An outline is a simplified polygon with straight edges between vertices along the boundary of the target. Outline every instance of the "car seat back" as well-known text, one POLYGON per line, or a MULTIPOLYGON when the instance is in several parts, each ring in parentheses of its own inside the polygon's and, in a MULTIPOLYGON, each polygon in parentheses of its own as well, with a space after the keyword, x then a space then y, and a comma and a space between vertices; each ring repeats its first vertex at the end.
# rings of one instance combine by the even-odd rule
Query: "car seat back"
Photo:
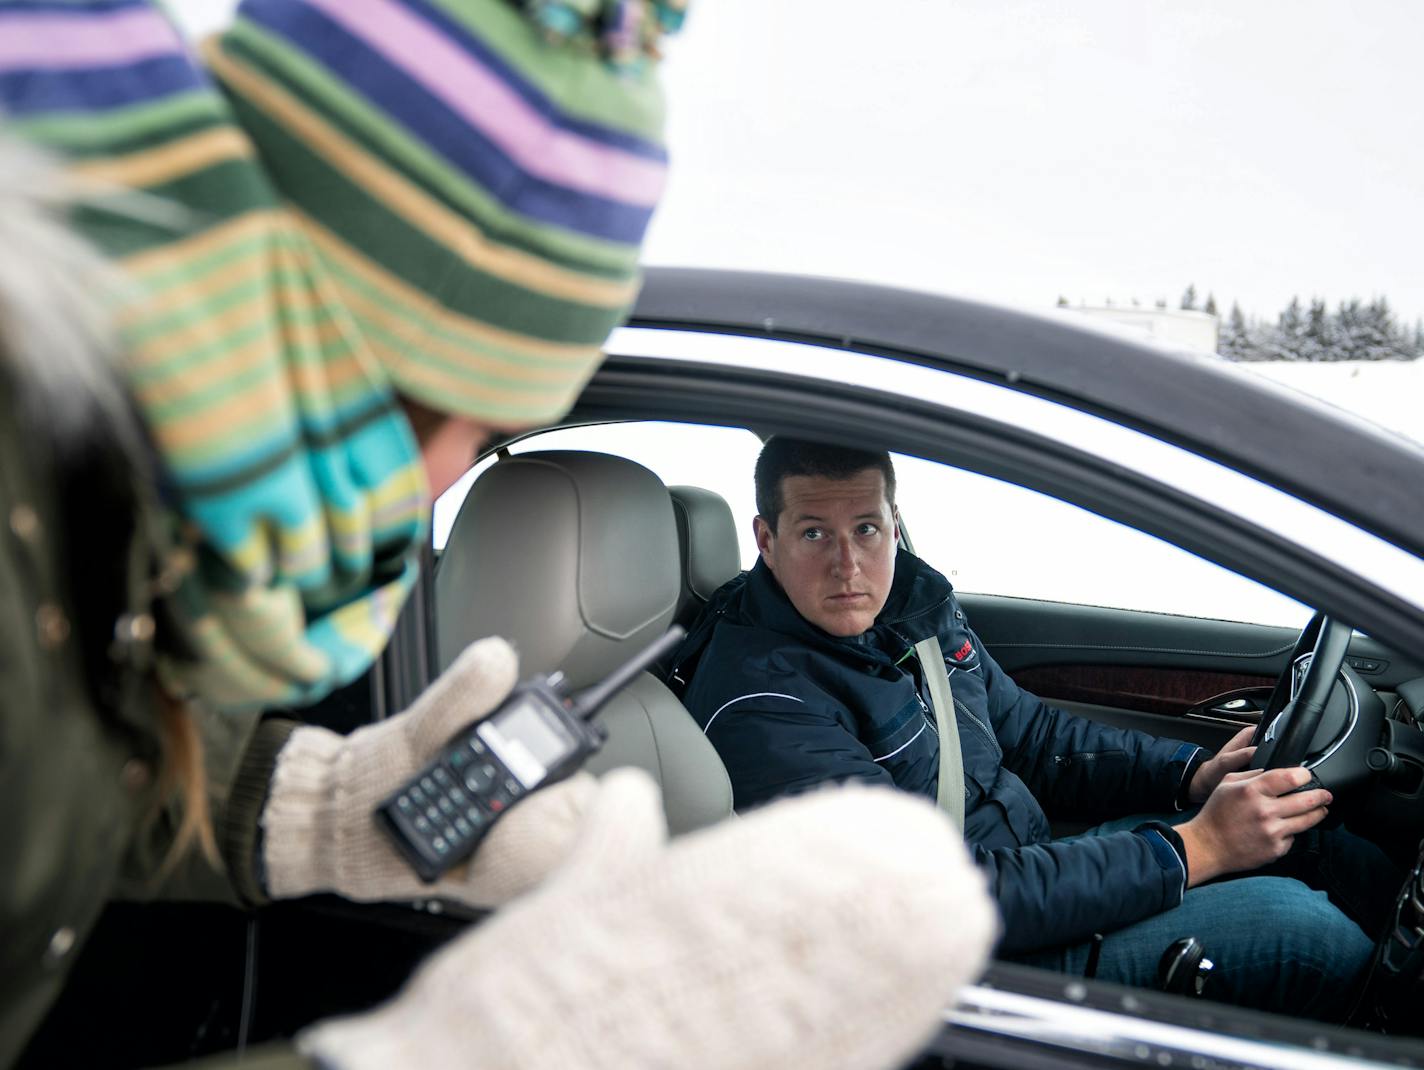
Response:
POLYGON ((715 591, 741 571, 740 547, 733 514, 725 499, 712 491, 693 486, 678 485, 668 487, 673 503, 679 543, 681 570, 681 587, 674 620, 688 629, 715 591))
MULTIPOLYGON (((436 613, 440 667, 446 667, 471 640, 502 634, 518 648, 522 675, 562 670, 574 691, 590 686, 666 631, 679 601, 681 564, 674 511, 668 491, 653 473, 631 461, 599 453, 552 451, 513 455, 491 466, 473 485, 456 519, 436 571, 436 613)), ((708 825, 731 813, 731 789, 724 766, 687 711, 658 679, 645 673, 606 705, 600 718, 610 738, 588 766, 594 772, 631 764, 647 770, 662 788, 670 830, 677 833, 708 825)))

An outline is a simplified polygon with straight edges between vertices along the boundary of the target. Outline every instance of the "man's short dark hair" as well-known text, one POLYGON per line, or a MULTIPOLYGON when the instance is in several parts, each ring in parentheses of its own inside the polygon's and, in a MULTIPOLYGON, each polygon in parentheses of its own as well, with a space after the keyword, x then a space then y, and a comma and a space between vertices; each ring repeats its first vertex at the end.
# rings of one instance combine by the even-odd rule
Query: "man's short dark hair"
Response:
POLYGON ((777 436, 772 436, 763 446, 755 466, 755 497, 759 515, 776 531, 778 518, 784 507, 783 480, 790 476, 805 476, 847 479, 867 469, 876 469, 883 473, 885 482, 887 503, 894 508, 896 483, 894 470, 889 453, 884 451, 873 451, 777 436))

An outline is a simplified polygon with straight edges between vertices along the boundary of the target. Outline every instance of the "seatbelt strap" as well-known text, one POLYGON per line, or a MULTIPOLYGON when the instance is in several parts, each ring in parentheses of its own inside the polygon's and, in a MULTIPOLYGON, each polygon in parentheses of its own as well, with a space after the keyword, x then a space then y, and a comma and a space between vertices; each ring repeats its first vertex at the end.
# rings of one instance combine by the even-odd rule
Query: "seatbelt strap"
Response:
POLYGON ((940 752, 938 790, 938 805, 947 813, 962 832, 964 826, 965 792, 963 762, 951 689, 943 655, 937 636, 932 635, 914 645, 935 712, 940 752))

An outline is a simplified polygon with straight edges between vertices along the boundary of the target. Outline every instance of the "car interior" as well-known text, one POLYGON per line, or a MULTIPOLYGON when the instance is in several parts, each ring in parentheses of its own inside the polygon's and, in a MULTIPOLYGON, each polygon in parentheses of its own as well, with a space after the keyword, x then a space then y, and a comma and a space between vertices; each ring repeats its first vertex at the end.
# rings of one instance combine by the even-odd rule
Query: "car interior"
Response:
MULTIPOLYGON (((630 458, 586 450, 542 450, 535 435, 530 453, 506 451, 472 483, 437 563, 435 587, 441 668, 475 637, 503 633, 520 649, 522 671, 541 674, 562 667, 574 688, 587 686, 675 621, 687 626, 713 591, 743 568, 736 520, 726 500, 710 489, 681 485, 667 486, 630 458)), ((1292 628, 960 591, 973 624, 1001 665, 1025 687, 1063 708, 1111 724, 1217 748, 1245 725, 1259 725, 1299 631, 1292 628)), ((690 717, 652 674, 647 674, 604 714, 611 739, 594 761, 595 772, 629 763, 649 770, 668 794, 687 793, 688 799, 668 802, 674 831, 697 827, 730 811, 725 802, 697 803, 710 778, 725 790, 714 753, 699 732, 686 733, 690 717), (671 775, 670 760, 689 763, 671 775)), ((1365 636, 1355 635, 1343 671, 1407 727, 1413 718, 1404 699, 1363 676, 1413 672, 1365 636)), ((1410 824, 1407 805, 1424 798, 1424 764, 1406 755, 1395 776, 1401 821, 1410 824)), ((1343 691, 1334 714, 1318 730, 1322 750, 1349 715, 1343 691)), ((1073 823, 1059 822, 1056 833, 1078 831, 1073 823)))
MULTIPOLYGON (((437 566, 435 586, 442 666, 474 637, 504 633, 519 647, 524 674, 564 669, 575 687, 586 686, 674 622, 689 624, 709 595, 742 568, 735 520, 725 499, 705 488, 663 485, 656 475, 629 458, 594 452, 540 449, 535 435, 531 452, 507 451, 474 482, 457 516, 437 566)), ((1299 638, 1294 629, 1063 604, 1028 607, 1023 600, 962 593, 961 598, 989 649, 1022 684, 1063 708, 1117 725, 1218 748, 1245 725, 1254 724, 1263 755, 1284 742, 1271 739, 1266 727, 1298 688, 1324 687, 1320 720, 1291 745, 1313 758, 1315 772, 1339 792, 1359 788, 1353 813, 1405 867, 1417 849, 1418 807, 1424 797, 1424 737, 1414 725, 1419 695, 1374 689, 1362 673, 1378 676, 1392 657, 1366 638, 1327 621, 1335 646, 1310 673, 1310 653, 1322 628, 1318 617, 1299 638), (1388 790, 1366 791, 1371 761, 1390 763, 1388 790), (1379 756, 1364 758, 1383 730, 1390 736, 1379 756), (1338 675, 1349 684, 1328 694, 1338 675), (1122 617, 1133 628, 1124 639, 1122 617)), ((591 764, 595 772, 627 764, 648 770, 663 790, 670 828, 675 834, 723 819, 731 812, 731 797, 722 763, 673 694, 649 672, 602 715, 610 738, 591 764)), ((1084 825, 1056 820, 1056 836, 1081 831, 1084 825)), ((1168 972, 1167 991, 1191 992, 1190 986, 1173 985, 1168 972)), ((1208 933, 1192 947, 1198 962, 1208 933)))
MULTIPOLYGON (((746 564, 736 512, 722 495, 707 487, 665 482, 645 465, 614 451, 550 448, 537 431, 521 441, 503 443, 484 458, 433 561, 430 580, 411 602, 390 656, 365 677, 304 715, 319 723, 348 728, 400 707, 400 692, 414 693, 477 637, 504 634, 519 650, 522 677, 562 670, 572 691, 586 688, 664 633, 671 623, 690 624, 712 593, 746 564), (411 679, 394 686, 403 658, 411 679)), ((124 980, 137 956, 184 1028, 102 1048, 120 1066, 173 1060, 289 1033, 314 1017, 368 1006, 384 997, 432 949, 471 919, 469 913, 437 901, 373 906, 318 897, 266 907, 254 917, 221 907, 115 905, 100 924, 65 996, 20 1065, 52 1065, 57 1052, 73 1052, 77 1019, 124 980), (359 941, 371 969, 332 972, 353 941, 359 941), (176 987, 170 979, 205 972, 211 983, 176 987)), ((1112 723, 1217 747, 1245 724, 1264 725, 1285 667, 1298 661, 1298 629, 1007 595, 960 593, 973 624, 995 658, 1021 683, 1054 704, 1112 723)), ((613 699, 598 717, 609 739, 588 765, 594 773, 629 764, 647 771, 662 789, 669 830, 676 836, 731 817, 732 795, 725 768, 689 713, 656 674, 648 671, 613 699)), ((1424 675, 1424 669, 1356 633, 1341 651, 1360 688, 1375 695, 1397 738, 1390 790, 1373 792, 1369 821, 1397 822, 1396 854, 1412 860, 1424 787, 1424 745, 1410 751, 1424 698, 1395 683, 1424 675)), ((1198 1001, 1190 1014, 1177 997, 1110 992, 1070 998, 1111 1008, 1128 998, 1137 1012, 1180 1023, 1194 1015, 1204 1028, 1271 1037, 1261 1015, 1198 1001)), ((1070 979, 995 963, 985 984, 1062 1000, 1070 979)), ((97 1034, 118 1035, 145 1017, 138 1005, 107 995, 97 1034)), ((1347 703, 1318 732, 1327 736, 1353 715, 1347 703)), ((1313 1044, 1333 1034, 1311 1024, 1313 1044)), ((1055 834, 1079 829, 1059 821, 1055 834)))
MULTIPOLYGON (((724 498, 705 488, 663 485, 654 474, 631 459, 595 452, 560 450, 506 455, 475 480, 458 513, 434 572, 439 668, 447 667, 468 643, 486 635, 502 635, 515 644, 524 676, 562 671, 572 691, 588 688, 675 623, 689 626, 713 592, 742 569, 735 520, 724 498)), ((609 738, 585 767, 594 773, 631 765, 650 773, 662 792, 670 833, 677 834, 712 824, 732 814, 732 792, 721 760, 679 700, 653 672, 645 672, 606 706, 598 718, 609 738)), ((1148 731, 1170 734, 1164 715, 1135 711, 1092 710, 1079 703, 1079 710, 1148 731)), ((1220 746, 1237 728, 1228 721, 1190 723, 1190 735, 1204 746, 1220 746)), ((1082 826, 1058 821, 1057 833, 1079 831, 1082 826)))

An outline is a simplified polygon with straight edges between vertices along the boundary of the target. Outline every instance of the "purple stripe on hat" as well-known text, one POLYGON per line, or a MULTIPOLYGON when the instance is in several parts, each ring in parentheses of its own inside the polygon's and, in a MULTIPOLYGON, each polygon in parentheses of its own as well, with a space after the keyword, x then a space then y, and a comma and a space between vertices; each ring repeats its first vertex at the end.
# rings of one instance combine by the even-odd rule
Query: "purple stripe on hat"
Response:
POLYGON ((40 13, 59 13, 73 15, 80 13, 88 14, 124 10, 151 10, 153 5, 149 0, 84 0, 82 5, 72 0, 2 0, 7 15, 19 12, 40 13))
POLYGON ((121 67, 71 70, 7 70, 0 66, 0 111, 17 116, 30 116, 53 112, 103 112, 198 88, 208 88, 208 84, 186 56, 168 55, 121 67))
POLYGON ((656 205, 665 183, 665 165, 608 146, 600 145, 550 122, 496 73, 406 8, 389 0, 364 0, 356 5, 343 0, 306 0, 307 4, 341 24, 459 114, 531 174, 577 189, 651 209, 656 205))
MULTIPOLYGON (((468 125, 438 99, 337 24, 311 8, 295 6, 291 0, 242 0, 241 19, 273 29, 351 84, 356 86, 369 65, 389 74, 370 75, 370 80, 399 80, 406 88, 402 95, 418 96, 422 107, 442 108, 467 131, 468 125), (343 60, 349 50, 354 57, 343 60)), ((668 154, 663 144, 627 131, 577 117, 564 111, 497 52, 444 11, 423 0, 401 0, 404 5, 493 72, 551 124, 576 133, 598 144, 619 148, 633 154, 666 165, 668 154)), ((385 105, 384 95, 372 97, 385 105)))
POLYGON ((449 13, 429 0, 401 0, 406 6, 499 76, 534 108, 560 128, 577 132, 599 144, 622 148, 639 156, 665 163, 668 158, 667 150, 661 143, 630 132, 576 117, 562 110, 543 92, 529 81, 522 71, 513 66, 482 39, 451 17, 449 13))
POLYGON ((173 26, 153 8, 99 12, 76 11, 71 14, 0 11, 0 68, 46 70, 120 66, 160 56, 184 53, 185 47, 173 26))
MULTIPOLYGON (((401 69, 390 65, 364 42, 310 7, 294 7, 290 2, 248 2, 243 7, 244 18, 285 38, 300 42, 307 55, 332 71, 354 91, 378 103, 390 118, 420 139, 512 212, 604 239, 627 243, 641 242, 651 217, 651 210, 572 189, 528 174, 485 136, 401 69)), ((242 50, 243 55, 260 64, 262 56, 242 50)))

